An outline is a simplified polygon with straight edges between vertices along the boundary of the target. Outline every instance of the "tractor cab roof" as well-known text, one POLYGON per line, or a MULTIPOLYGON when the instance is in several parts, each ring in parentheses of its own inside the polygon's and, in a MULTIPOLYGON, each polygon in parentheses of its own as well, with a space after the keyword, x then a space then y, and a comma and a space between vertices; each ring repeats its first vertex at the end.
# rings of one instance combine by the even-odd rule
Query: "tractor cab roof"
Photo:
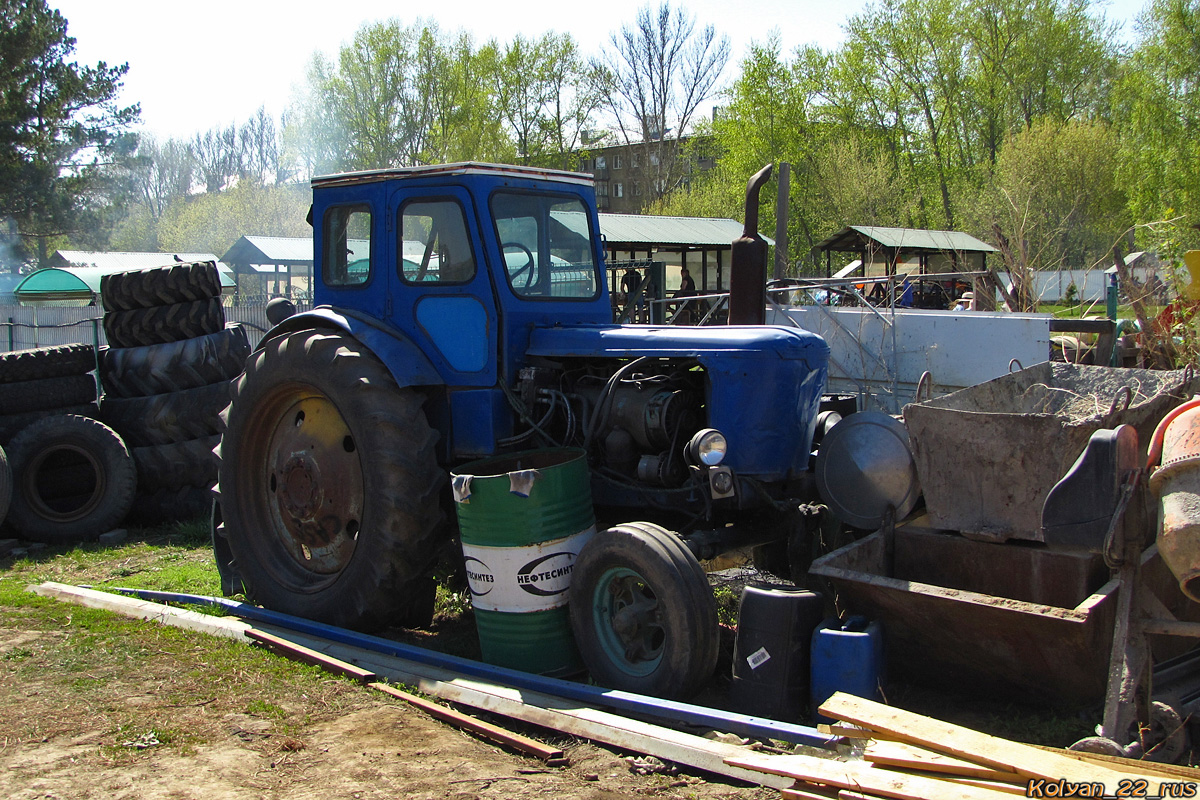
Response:
POLYGON ((589 186, 593 185, 593 176, 589 174, 542 168, 513 165, 504 165, 473 162, 374 170, 344 173, 313 177, 312 182, 313 188, 425 178, 444 178, 473 175, 500 178, 538 179, 572 183, 589 186))

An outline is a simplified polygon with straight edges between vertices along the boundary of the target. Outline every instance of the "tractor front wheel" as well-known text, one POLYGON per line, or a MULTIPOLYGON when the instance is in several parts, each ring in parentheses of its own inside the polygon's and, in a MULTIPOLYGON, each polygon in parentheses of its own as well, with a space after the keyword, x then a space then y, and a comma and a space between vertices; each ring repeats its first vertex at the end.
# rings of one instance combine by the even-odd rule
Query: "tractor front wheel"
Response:
POLYGON ((340 626, 368 630, 420 618, 429 596, 423 576, 437 551, 435 540, 441 518, 438 494, 445 478, 435 459, 436 434, 426 421, 419 392, 398 386, 382 362, 355 339, 340 333, 305 329, 273 339, 248 359, 244 374, 235 381, 220 450, 219 487, 225 542, 248 598, 276 610, 340 626))
POLYGON ((685 699, 697 692, 712 676, 718 653, 718 624, 714 597, 700 564, 677 536, 651 523, 627 523, 595 534, 580 552, 572 573, 570 595, 571 626, 583 659, 594 679, 603 686, 661 697, 685 699))

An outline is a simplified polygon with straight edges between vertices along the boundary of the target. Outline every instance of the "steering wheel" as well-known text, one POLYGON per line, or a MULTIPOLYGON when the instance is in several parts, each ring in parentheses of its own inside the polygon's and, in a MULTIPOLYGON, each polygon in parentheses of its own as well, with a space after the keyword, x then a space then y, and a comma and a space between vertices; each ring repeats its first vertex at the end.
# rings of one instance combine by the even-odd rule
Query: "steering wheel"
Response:
MULTIPOLYGON (((531 250, 522 244, 517 242, 505 242, 501 244, 502 255, 508 248, 512 248, 522 251, 525 255, 527 259, 527 263, 516 270, 509 272, 509 278, 514 288, 516 288, 518 276, 527 272, 523 288, 528 289, 533 284, 535 260, 531 250)), ((506 262, 506 270, 509 268, 506 262)))

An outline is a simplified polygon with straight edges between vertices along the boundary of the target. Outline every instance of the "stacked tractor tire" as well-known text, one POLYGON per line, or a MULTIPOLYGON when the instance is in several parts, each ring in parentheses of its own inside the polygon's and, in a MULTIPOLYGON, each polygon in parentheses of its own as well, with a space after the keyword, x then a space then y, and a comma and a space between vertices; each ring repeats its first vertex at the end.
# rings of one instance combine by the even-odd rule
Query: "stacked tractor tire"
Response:
POLYGON ((150 523, 201 516, 211 508, 211 488, 216 479, 217 461, 213 451, 220 441, 220 412, 228 405, 230 380, 240 374, 250 349, 244 327, 225 324, 218 273, 213 262, 200 262, 106 275, 101 282, 101 297, 105 311, 104 328, 110 346, 100 352, 100 376, 105 392, 100 408, 100 418, 120 434, 130 448, 137 475, 137 495, 130 514, 131 522, 150 523))
POLYGON ((92 346, 75 344, 0 354, 0 514, 0 518, 19 536, 35 542, 57 543, 92 537, 104 532, 124 518, 133 501, 135 471, 131 455, 119 435, 97 420, 95 369, 96 353, 92 346))

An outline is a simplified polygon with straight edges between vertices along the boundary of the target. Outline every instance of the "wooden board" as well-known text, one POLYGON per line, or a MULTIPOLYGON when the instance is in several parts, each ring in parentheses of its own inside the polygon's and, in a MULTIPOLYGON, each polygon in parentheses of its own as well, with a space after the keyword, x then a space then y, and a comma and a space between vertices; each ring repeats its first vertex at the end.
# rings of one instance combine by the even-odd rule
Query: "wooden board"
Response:
POLYGON ((245 632, 250 639, 274 651, 302 662, 316 665, 328 671, 341 674, 364 683, 374 681, 377 677, 375 673, 331 656, 311 649, 264 631, 252 628, 245 632))
MULTIPOLYGON (((821 706, 820 711, 823 715, 895 735, 903 740, 1003 771, 1010 771, 1026 777, 1074 783, 1102 783, 1108 795, 1115 795, 1123 773, 1095 764, 1085 764, 1073 759, 970 729, 843 693, 837 693, 821 706)), ((1148 795, 1157 795, 1159 782, 1151 778, 1148 795)))
POLYGON ((1011 800, 1013 795, 1005 792, 926 777, 909 775, 871 766, 863 762, 843 762, 798 755, 768 756, 756 754, 729 759, 728 763, 748 769, 763 771, 878 796, 909 800, 1011 800))
POLYGON ((654 755, 662 759, 754 784, 782 789, 793 785, 791 779, 761 773, 727 764, 725 758, 751 752, 747 748, 726 744, 581 705, 576 701, 466 678, 452 671, 265 625, 255 627, 372 670, 382 677, 412 686, 426 694, 459 704, 488 711, 552 730, 611 746, 620 750, 654 755))
POLYGON ((1095 753, 1080 752, 1040 745, 1029 745, 1039 749, 1054 753, 1083 762, 1098 764, 1126 774, 1146 776, 1156 776, 1168 780, 1200 782, 1200 769, 1189 767, 1145 761, 1095 753))
POLYGON ((1014 772, 997 770, 927 749, 904 743, 875 741, 865 747, 864 760, 875 764, 909 770, 918 770, 1009 783, 1025 783, 1026 779, 1014 772))
POLYGON ((221 637, 246 640, 245 632, 252 626, 236 618, 215 616, 125 596, 53 582, 47 582, 39 585, 28 586, 28 590, 38 595, 93 608, 102 609, 127 616, 221 637))
POLYGON ((391 696, 400 699, 438 719, 448 722, 460 728, 474 732, 491 740, 537 757, 544 761, 565 761, 563 750, 551 746, 500 727, 491 723, 464 714, 454 709, 445 707, 379 682, 371 682, 370 686, 391 696))

